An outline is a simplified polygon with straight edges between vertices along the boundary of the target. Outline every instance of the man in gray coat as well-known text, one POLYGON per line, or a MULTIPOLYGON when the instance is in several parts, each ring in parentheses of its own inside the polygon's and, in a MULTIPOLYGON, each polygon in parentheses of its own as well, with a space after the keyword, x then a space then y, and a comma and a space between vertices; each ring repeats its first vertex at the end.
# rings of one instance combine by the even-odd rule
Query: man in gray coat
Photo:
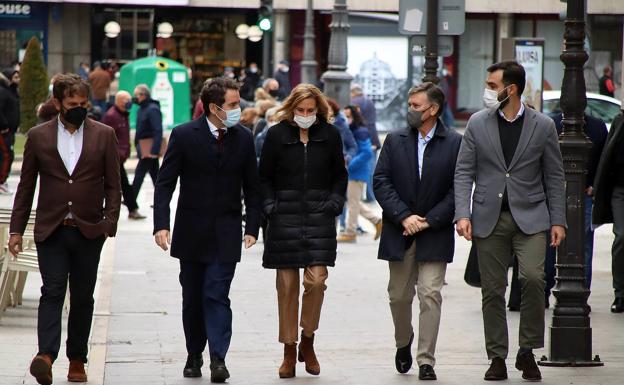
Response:
POLYGON ((468 240, 475 239, 482 281, 482 305, 487 353, 491 363, 484 380, 502 380, 508 378, 505 362, 508 352, 508 336, 505 308, 505 296, 508 268, 516 254, 519 262, 522 297, 520 315, 519 349, 515 365, 525 380, 542 380, 531 349, 544 347, 544 262, 547 243, 545 231, 550 231, 550 244, 557 247, 565 237, 565 181, 561 154, 554 122, 550 118, 523 105, 520 98, 525 86, 525 69, 516 62, 509 61, 494 64, 488 68, 484 101, 487 108, 473 115, 469 120, 459 153, 455 174, 455 220, 457 233, 468 240))

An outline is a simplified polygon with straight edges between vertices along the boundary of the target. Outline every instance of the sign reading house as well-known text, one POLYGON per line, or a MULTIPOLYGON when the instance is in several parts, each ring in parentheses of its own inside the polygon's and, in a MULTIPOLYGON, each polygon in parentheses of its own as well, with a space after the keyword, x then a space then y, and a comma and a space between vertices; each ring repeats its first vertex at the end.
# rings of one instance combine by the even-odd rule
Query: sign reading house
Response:
POLYGON ((16 3, 12 3, 0 2, 0 18, 30 18, 32 10, 30 4, 16 3))

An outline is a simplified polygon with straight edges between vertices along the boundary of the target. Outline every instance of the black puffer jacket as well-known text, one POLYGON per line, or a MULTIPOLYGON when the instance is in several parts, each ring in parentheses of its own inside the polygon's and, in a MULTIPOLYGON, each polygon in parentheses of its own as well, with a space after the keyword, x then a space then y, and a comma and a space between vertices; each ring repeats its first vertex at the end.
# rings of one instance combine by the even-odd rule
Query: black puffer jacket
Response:
POLYGON ((16 132, 20 122, 20 113, 19 98, 17 92, 16 87, 10 85, 9 81, 4 75, 0 75, 0 130, 9 129, 12 134, 16 132))
POLYGON ((299 140, 299 128, 284 120, 269 129, 263 148, 259 166, 264 210, 268 217, 268 228, 262 265, 266 268, 300 268, 316 265, 333 266, 336 258, 336 232, 335 217, 341 213, 344 205, 347 182, 347 172, 345 168, 340 135, 337 129, 329 123, 318 122, 309 129, 309 141, 306 146, 299 140))

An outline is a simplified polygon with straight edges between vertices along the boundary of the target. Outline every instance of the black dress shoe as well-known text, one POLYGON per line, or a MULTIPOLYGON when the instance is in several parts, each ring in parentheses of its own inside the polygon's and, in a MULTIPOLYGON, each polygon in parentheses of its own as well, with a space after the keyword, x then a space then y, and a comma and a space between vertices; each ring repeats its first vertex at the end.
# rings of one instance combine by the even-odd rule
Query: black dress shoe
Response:
POLYGON ((411 345, 414 337, 413 333, 407 346, 405 346, 397 349, 395 357, 395 364, 396 368, 399 373, 404 374, 408 372, 411 368, 413 362, 411 352, 411 345))
POLYGON ((227 368, 223 359, 213 358, 210 365, 211 375, 211 383, 224 383, 230 376, 229 372, 227 368))
POLYGON ((190 354, 188 355, 185 367, 183 371, 183 376, 187 378, 196 378, 202 376, 201 369, 203 365, 203 360, 201 352, 196 354, 190 354))
POLYGON ((624 312, 624 298, 622 297, 616 297, 611 307, 611 312, 614 313, 620 313, 624 312))
POLYGON ((485 372, 484 380, 489 381, 497 381, 504 380, 508 379, 506 366, 504 359, 498 357, 494 357, 491 362, 489 369, 485 372))
POLYGON ((535 361, 534 355, 531 351, 526 353, 518 353, 516 360, 515 366, 518 370, 522 371, 522 378, 528 381, 542 381, 541 373, 535 361))
POLYGON ((437 380, 437 377, 435 372, 432 366, 427 364, 424 364, 419 367, 419 380, 437 380))

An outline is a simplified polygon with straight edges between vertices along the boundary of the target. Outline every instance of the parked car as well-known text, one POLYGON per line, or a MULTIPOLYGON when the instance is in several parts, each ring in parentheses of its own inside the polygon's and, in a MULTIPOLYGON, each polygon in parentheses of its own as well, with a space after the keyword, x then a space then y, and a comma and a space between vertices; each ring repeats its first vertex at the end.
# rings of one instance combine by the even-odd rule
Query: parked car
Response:
MULTIPOLYGON (((595 117, 604 121, 608 129, 610 129, 611 124, 615 117, 621 113, 621 101, 614 98, 598 94, 586 92, 587 102, 586 113, 591 116, 595 117)), ((561 112, 560 102, 561 90, 543 91, 543 113, 552 116, 561 112)))

